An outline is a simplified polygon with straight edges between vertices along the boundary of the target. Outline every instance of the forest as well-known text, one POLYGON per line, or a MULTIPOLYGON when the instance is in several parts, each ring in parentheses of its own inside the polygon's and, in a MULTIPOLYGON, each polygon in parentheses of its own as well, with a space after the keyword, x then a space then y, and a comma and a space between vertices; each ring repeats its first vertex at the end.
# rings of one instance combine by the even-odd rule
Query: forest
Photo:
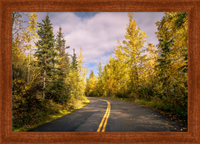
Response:
POLYGON ((135 14, 131 13, 128 14, 129 19, 129 23, 126 28, 125 39, 121 43, 118 39, 118 43, 110 57, 108 62, 103 68, 100 61, 97 69, 99 74, 95 77, 93 70, 87 79, 87 83, 85 92, 86 96, 103 97, 107 97, 125 99, 129 101, 133 101, 142 105, 145 105, 149 107, 168 112, 175 117, 179 117, 179 119, 187 121, 188 107, 187 103, 188 101, 188 16, 186 12, 167 12, 162 18, 161 20, 156 22, 157 30, 156 35, 160 44, 156 45, 156 46, 152 43, 147 42, 145 38, 147 37, 146 33, 142 31, 133 18, 135 14))
POLYGON ((82 49, 81 47, 79 57, 76 56, 75 49, 73 49, 73 54, 68 54, 65 50, 71 47, 66 45, 66 41, 62 32, 62 28, 60 27, 55 39, 54 37, 52 24, 48 14, 42 22, 43 23, 37 23, 37 14, 33 13, 27 14, 23 13, 13 12, 12 21, 13 30, 12 49, 12 77, 13 115, 13 131, 21 131, 29 129, 33 126, 37 126, 38 123, 42 123, 52 119, 58 115, 66 114, 65 110, 72 110, 84 103, 88 103, 87 99, 84 94, 85 88, 85 81, 87 69, 82 67, 83 63, 82 49), (29 17, 28 26, 24 28, 23 25, 24 21, 20 20, 23 15, 29 17))
POLYGON ((80 51, 78 58, 74 48, 72 54, 66 51, 71 48, 67 44, 62 31, 62 27, 60 27, 56 35, 54 36, 52 24, 48 13, 41 23, 37 23, 37 14, 33 12, 28 14, 24 13, 14 12, 12 14, 12 99, 13 103, 12 108, 13 131, 26 131, 38 125, 65 114, 69 110, 74 111, 78 106, 83 106, 89 103, 86 97, 107 97, 133 101, 136 103, 177 115, 182 120, 187 121, 188 109, 188 14, 185 12, 166 12, 160 21, 156 21, 157 30, 156 34, 159 44, 155 45, 145 40, 148 36, 143 30, 142 32, 134 19, 134 13, 128 13, 129 22, 126 28, 126 32, 124 35, 125 40, 121 41, 117 40, 117 44, 113 50, 108 63, 103 66, 100 61, 97 69, 98 75, 91 71, 89 77, 86 77, 88 69, 83 66, 83 62, 82 47, 80 51), (28 22, 22 21, 22 15, 29 18, 28 22), (28 23, 27 27, 24 27, 23 23, 28 23))

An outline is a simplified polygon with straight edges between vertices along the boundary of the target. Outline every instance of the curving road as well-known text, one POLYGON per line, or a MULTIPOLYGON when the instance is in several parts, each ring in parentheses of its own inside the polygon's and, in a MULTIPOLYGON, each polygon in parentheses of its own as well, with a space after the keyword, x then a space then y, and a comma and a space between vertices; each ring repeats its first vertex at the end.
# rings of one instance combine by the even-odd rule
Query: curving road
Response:
POLYGON ((178 123, 168 120, 162 114, 158 113, 153 110, 143 107, 133 103, 114 99, 106 98, 100 98, 88 97, 90 103, 86 106, 76 111, 53 121, 40 126, 34 129, 30 130, 30 132, 98 132, 139 132, 172 132, 179 131, 180 127, 178 123))

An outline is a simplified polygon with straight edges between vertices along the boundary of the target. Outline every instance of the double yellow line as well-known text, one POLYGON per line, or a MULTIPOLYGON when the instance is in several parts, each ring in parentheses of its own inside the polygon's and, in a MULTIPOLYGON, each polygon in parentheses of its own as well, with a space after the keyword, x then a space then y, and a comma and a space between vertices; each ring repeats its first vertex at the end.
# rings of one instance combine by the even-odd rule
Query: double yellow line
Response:
POLYGON ((106 101, 108 105, 107 104, 107 109, 101 122, 98 128, 97 132, 101 132, 100 131, 102 132, 105 132, 105 130, 107 123, 110 113, 110 111, 111 107, 110 102, 109 102, 106 100, 101 99, 99 100, 106 101), (102 124, 103 126, 102 131, 101 130, 102 124), (104 122, 104 126, 103 124, 104 122))

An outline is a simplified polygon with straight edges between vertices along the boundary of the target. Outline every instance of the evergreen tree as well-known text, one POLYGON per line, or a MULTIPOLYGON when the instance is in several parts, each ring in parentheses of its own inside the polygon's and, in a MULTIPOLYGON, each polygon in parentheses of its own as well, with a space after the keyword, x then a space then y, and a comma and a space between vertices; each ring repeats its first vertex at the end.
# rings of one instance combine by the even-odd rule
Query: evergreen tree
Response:
POLYGON ((73 49, 72 61, 71 64, 70 76, 70 80, 71 84, 70 82, 71 94, 72 98, 77 99, 79 95, 80 85, 79 87, 80 76, 79 78, 78 66, 77 57, 75 51, 75 49, 73 49))
POLYGON ((159 91, 161 92, 160 97, 161 98, 162 98, 164 103, 166 103, 172 107, 176 109, 181 109, 185 111, 187 111, 187 102, 188 80, 188 76, 187 72, 188 66, 188 30, 188 18, 187 13, 179 12, 172 13, 170 11, 169 13, 165 13, 165 15, 161 21, 155 23, 158 27, 158 32, 156 33, 159 40, 158 50, 159 52, 158 63, 157 67, 159 68, 159 75, 160 85, 159 91))
POLYGON ((159 75, 160 80, 163 84, 163 89, 165 89, 165 93, 164 93, 168 98, 168 92, 169 80, 170 76, 168 72, 169 68, 170 68, 172 63, 172 59, 170 57, 171 51, 172 53, 173 41, 172 34, 171 36, 168 28, 165 24, 166 20, 166 17, 164 16, 161 21, 156 23, 158 27, 158 32, 156 33, 159 41, 158 48, 159 56, 158 60, 158 64, 157 66, 159 69, 160 70, 159 75))
POLYGON ((56 43, 56 49, 58 50, 59 56, 59 64, 61 68, 62 73, 63 72, 67 70, 64 69, 66 68, 66 64, 69 60, 68 56, 70 56, 64 51, 69 48, 71 47, 69 46, 66 47, 65 45, 66 41, 64 38, 64 34, 62 33, 62 29, 63 28, 59 27, 59 31, 57 32, 56 43))
POLYGON ((67 98, 68 100, 68 95, 69 95, 67 91, 70 91, 66 89, 66 85, 65 80, 67 72, 67 68, 69 67, 68 57, 66 53, 65 52, 66 49, 70 47, 65 47, 65 40, 62 32, 62 28, 60 27, 59 26, 59 30, 57 33, 55 45, 55 49, 57 53, 56 57, 54 58, 56 59, 55 64, 55 69, 52 82, 49 87, 49 97, 47 98, 53 98, 54 100, 55 101, 61 103, 66 102, 67 98))
POLYGON ((72 63, 72 69, 76 70, 77 72, 78 68, 77 57, 75 51, 75 49, 73 49, 72 63))
POLYGON ((70 66, 69 61, 69 54, 64 51, 70 47, 71 46, 67 46, 66 48, 65 44, 66 40, 65 41, 64 36, 62 32, 62 28, 60 27, 59 26, 59 31, 57 32, 56 43, 56 48, 58 52, 58 69, 59 73, 57 74, 61 77, 62 81, 68 72, 69 74, 69 64, 70 66))
POLYGON ((53 74, 55 66, 55 62, 56 62, 55 58, 57 54, 54 47, 55 43, 52 25, 49 18, 49 17, 48 13, 44 20, 41 21, 44 22, 39 24, 39 29, 37 32, 40 38, 36 44, 37 48, 35 55, 35 56, 37 59, 38 65, 40 72, 41 77, 43 86, 42 90, 43 92, 43 99, 45 99, 46 88, 48 83, 49 82, 50 82, 51 77, 53 74))

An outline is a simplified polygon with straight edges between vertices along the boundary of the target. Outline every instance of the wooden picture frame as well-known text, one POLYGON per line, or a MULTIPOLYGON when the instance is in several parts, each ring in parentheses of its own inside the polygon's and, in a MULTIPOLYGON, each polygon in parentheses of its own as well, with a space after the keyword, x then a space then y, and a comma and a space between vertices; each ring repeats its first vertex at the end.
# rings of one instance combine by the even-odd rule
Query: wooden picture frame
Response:
POLYGON ((13 144, 18 143, 22 144, 37 143, 85 143, 89 144, 102 143, 152 143, 174 143, 178 144, 187 143, 200 143, 200 83, 199 79, 200 73, 200 64, 199 60, 200 52, 200 43, 199 39, 200 35, 200 0, 120 0, 47 0, 0 0, 0 45, 1 43, 0 52, 0 144, 13 144), (188 132, 122 132, 124 133, 116 132, 106 132, 102 133, 92 132, 31 132, 12 132, 12 48, 12 12, 188 12, 189 20, 189 49, 188 54, 189 60, 188 81, 189 85, 188 94, 188 132))

